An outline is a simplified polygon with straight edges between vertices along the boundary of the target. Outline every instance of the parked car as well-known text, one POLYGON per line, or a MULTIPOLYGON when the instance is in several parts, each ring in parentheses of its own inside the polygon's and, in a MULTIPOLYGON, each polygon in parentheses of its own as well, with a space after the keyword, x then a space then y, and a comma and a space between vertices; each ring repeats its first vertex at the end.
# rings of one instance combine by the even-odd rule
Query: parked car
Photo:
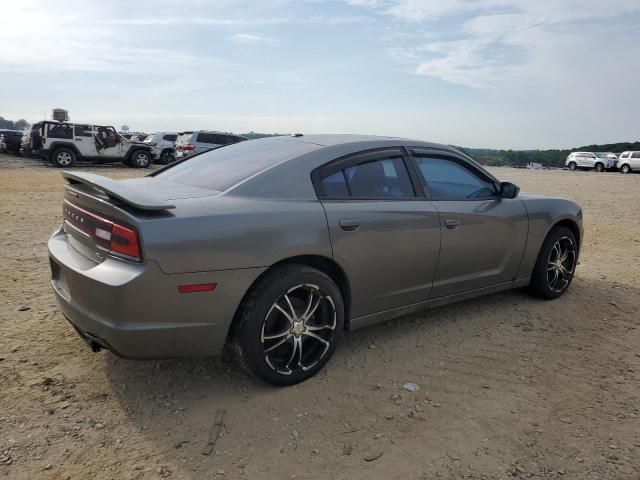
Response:
POLYGON ((175 143, 178 136, 177 132, 157 132, 146 137, 144 142, 152 147, 153 158, 155 162, 165 165, 175 160, 175 143))
POLYGON ((626 173, 636 172, 640 171, 640 151, 624 151, 620 156, 619 160, 618 169, 623 173, 628 174, 626 173))
POLYGON ((23 132, 19 130, 0 129, 0 151, 16 154, 20 153, 21 140, 23 132))
POLYGON ((228 344, 248 370, 273 385, 290 385, 311 377, 326 364, 345 330, 352 330, 437 305, 522 286, 541 299, 558 299, 572 283, 583 235, 582 210, 574 201, 520 193, 517 185, 500 181, 471 158, 448 146, 398 138, 346 135, 315 135, 294 137, 273 137, 230 145, 162 168, 142 179, 114 180, 90 173, 65 172, 64 223, 48 242, 53 290, 65 316, 94 351, 104 348, 124 357, 145 358, 216 355, 228 344))
POLYGON ((241 142, 247 140, 247 138, 227 132, 205 131, 189 131, 185 132, 180 132, 175 145, 176 149, 176 157, 180 159, 195 155, 203 152, 224 146, 241 142))
POLYGON ((140 133, 136 134, 132 134, 130 138, 128 138, 132 141, 137 142, 144 142, 144 141, 149 135, 145 133, 140 133))
POLYGON ((617 163, 617 156, 609 152, 599 152, 595 153, 591 152, 572 152, 567 158, 565 164, 572 172, 578 169, 592 169, 598 172, 603 172, 606 170, 615 170, 617 163))
POLYGON ((72 167, 76 161, 96 161, 102 163, 110 163, 121 162, 129 166, 137 168, 149 167, 152 160, 151 147, 146 144, 126 139, 117 133, 113 126, 102 126, 87 124, 77 124, 66 122, 44 121, 33 125, 31 132, 32 138, 37 139, 38 148, 34 148, 42 158, 47 159, 56 166, 61 168, 72 167))

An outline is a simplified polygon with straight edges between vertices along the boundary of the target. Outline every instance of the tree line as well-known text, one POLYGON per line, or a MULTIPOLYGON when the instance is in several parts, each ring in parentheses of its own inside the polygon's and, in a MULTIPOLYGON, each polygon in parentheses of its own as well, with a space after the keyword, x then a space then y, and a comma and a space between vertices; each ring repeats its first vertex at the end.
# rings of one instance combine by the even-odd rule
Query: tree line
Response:
MULTIPOLYGON (((490 166, 502 166, 523 167, 530 163, 539 163, 547 167, 563 167, 566 159, 570 153, 575 151, 608 152, 619 153, 629 150, 640 150, 640 142, 623 142, 608 144, 594 144, 571 149, 525 150, 519 150, 487 149, 456 147, 482 164, 490 166)), ((12 121, 0 116, 0 128, 5 129, 23 130, 30 125, 23 119, 12 121)), ((254 139, 282 135, 277 133, 261 133, 252 131, 241 135, 247 138, 254 139)))
POLYGON ((29 124, 26 120, 22 119, 15 121, 8 120, 1 116, 0 117, 0 128, 2 129, 19 130, 23 130, 29 126, 29 124))
POLYGON ((466 148, 456 147, 475 159, 482 164, 490 166, 502 166, 523 167, 530 163, 539 163, 546 167, 563 167, 567 156, 572 152, 578 151, 597 152, 610 152, 618 154, 630 150, 640 150, 640 142, 623 142, 607 144, 593 144, 570 149, 526 150, 506 150, 488 149, 466 148))

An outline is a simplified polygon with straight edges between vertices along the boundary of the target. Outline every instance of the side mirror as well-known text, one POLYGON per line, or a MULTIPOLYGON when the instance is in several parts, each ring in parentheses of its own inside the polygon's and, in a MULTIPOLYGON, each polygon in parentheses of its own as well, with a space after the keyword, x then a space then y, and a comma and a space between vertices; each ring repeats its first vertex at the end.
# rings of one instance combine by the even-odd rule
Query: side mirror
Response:
POLYGON ((516 185, 512 183, 508 182, 500 182, 500 197, 506 198, 513 199, 517 197, 521 189, 516 185))

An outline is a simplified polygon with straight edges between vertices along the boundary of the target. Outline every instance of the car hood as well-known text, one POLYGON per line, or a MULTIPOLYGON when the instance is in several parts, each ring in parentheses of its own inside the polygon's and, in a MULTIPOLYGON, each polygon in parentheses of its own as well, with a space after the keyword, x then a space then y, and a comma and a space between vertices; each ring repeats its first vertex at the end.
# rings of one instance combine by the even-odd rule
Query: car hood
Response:
POLYGON ((145 177, 141 178, 121 180, 121 182, 126 184, 141 191, 150 193, 163 200, 175 200, 206 197, 212 197, 220 195, 220 191, 213 190, 167 181, 161 181, 152 177, 145 177))

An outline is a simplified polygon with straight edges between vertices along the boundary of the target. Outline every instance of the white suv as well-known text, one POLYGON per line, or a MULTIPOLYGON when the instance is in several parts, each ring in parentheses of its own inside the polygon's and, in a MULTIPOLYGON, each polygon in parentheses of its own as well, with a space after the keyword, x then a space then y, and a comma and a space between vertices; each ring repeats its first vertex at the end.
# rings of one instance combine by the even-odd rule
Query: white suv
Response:
POLYGON ((192 156, 206 151, 247 140, 247 138, 227 132, 207 131, 190 131, 179 133, 176 143, 176 157, 180 159, 192 156))
POLYGON ((567 158, 565 164, 572 172, 578 169, 593 169, 598 172, 602 172, 606 170, 615 170, 617 163, 617 157, 615 154, 608 152, 572 152, 567 158))
POLYGON ((126 139, 117 133, 114 127, 51 121, 43 121, 33 125, 31 132, 31 137, 36 151, 40 157, 47 159, 57 167, 65 168, 73 166, 77 160, 96 161, 102 163, 113 163, 120 162, 135 168, 150 167, 152 156, 150 146, 141 142, 134 142, 126 139))
POLYGON ((626 174, 628 173, 640 171, 640 151, 624 151, 620 156, 619 161, 618 168, 621 172, 626 174))
POLYGON ((158 132, 151 134, 144 139, 144 143, 152 147, 152 154, 155 163, 159 163, 165 165, 172 162, 175 158, 175 143, 178 136, 178 132, 158 132))

